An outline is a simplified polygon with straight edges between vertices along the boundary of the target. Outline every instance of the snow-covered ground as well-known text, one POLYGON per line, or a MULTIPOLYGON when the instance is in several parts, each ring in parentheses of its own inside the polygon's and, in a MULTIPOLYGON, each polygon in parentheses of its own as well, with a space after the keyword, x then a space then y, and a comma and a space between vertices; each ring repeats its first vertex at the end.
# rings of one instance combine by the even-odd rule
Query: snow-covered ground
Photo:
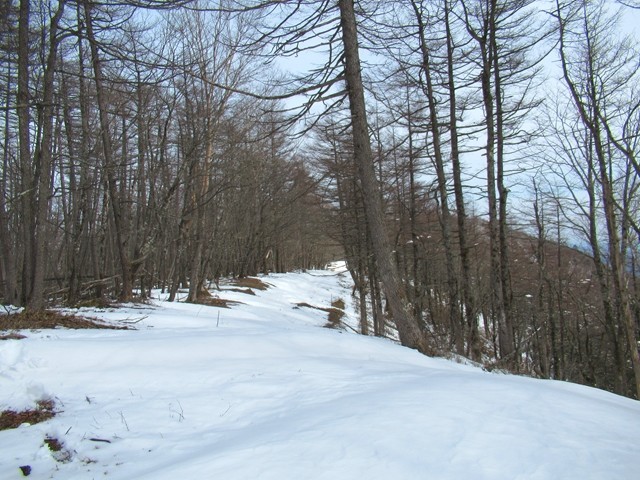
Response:
POLYGON ((350 322, 358 321, 351 306, 348 276, 325 270, 264 277, 272 287, 253 296, 226 290, 218 295, 243 303, 227 309, 155 300, 151 306, 84 312, 116 323, 129 322, 138 330, 46 330, 26 333, 27 339, 0 341, 0 409, 32 407, 39 398, 54 398, 60 413, 47 422, 0 432, 0 479, 23 478, 19 466, 31 466, 31 479, 226 479, 387 479, 640 479, 640 402, 573 384, 486 373, 473 367, 426 357, 388 341, 325 328, 327 313, 294 304, 302 302, 326 308, 337 298, 345 300, 350 322), (48 436, 60 439, 71 460, 58 462, 43 441, 48 436))

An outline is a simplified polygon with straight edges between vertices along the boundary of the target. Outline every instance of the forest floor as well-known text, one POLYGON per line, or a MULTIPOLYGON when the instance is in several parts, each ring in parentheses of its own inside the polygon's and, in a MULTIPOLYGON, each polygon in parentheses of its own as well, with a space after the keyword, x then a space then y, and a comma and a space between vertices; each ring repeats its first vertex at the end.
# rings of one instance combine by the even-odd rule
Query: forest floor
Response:
POLYGON ((238 283, 222 282, 205 303, 166 302, 159 291, 149 303, 62 309, 36 319, 0 314, 0 319, 0 405, 0 459, 0 478, 77 479, 167 480, 179 478, 268 479, 463 479, 636 479, 640 470, 640 402, 584 386, 486 372, 473 366, 421 355, 390 340, 356 335, 358 317, 351 299, 349 275, 335 269, 271 275, 238 283))
POLYGON ((64 313, 54 310, 44 310, 39 312, 22 311, 4 315, 0 315, 0 339, 5 339, 4 336, 19 335, 11 332, 18 330, 36 330, 62 328, 73 329, 126 329, 129 327, 114 325, 105 322, 97 318, 89 318, 81 315, 64 313))

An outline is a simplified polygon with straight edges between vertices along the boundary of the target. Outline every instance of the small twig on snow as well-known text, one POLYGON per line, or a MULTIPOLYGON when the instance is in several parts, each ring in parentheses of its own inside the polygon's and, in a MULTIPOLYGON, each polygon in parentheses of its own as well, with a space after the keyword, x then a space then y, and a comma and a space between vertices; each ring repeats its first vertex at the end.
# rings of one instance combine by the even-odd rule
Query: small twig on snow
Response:
POLYGON ((221 418, 225 416, 228 411, 229 411, 231 407, 231 403, 229 403, 228 408, 221 414, 220 415, 221 418))
POLYGON ((125 427, 127 431, 130 431, 128 424, 126 420, 122 411, 118 412, 120 413, 121 420, 125 427))
POLYGON ((138 319, 134 320, 130 320, 131 317, 127 317, 127 318, 123 320, 119 320, 120 323, 127 324, 134 324, 138 323, 143 320, 149 317, 146 315, 142 317, 141 317, 138 319))
POLYGON ((111 441, 107 439, 95 438, 89 438, 90 441, 96 442, 111 443, 111 441))

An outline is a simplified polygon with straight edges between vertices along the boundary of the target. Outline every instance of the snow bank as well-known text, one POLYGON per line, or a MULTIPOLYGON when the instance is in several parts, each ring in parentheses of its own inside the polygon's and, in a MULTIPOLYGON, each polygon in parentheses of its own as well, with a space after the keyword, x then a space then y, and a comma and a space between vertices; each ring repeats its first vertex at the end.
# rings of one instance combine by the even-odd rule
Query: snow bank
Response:
POLYGON ((0 432, 0 479, 23 478, 18 466, 31 465, 33 478, 74 479, 300 479, 635 479, 640 469, 640 403, 594 389, 565 383, 486 373, 472 367, 426 357, 387 341, 324 328, 327 313, 297 304, 327 307, 339 297, 347 302, 347 320, 355 325, 358 317, 351 310, 349 277, 337 270, 265 276, 271 288, 252 295, 222 290, 220 297, 241 302, 230 310, 157 300, 151 306, 91 312, 111 322, 133 322, 139 330, 52 330, 27 333, 29 339, 0 341, 0 408, 24 408, 42 397, 54 397, 61 411, 49 422, 0 432), (59 463, 42 441, 47 435, 61 440, 72 460, 59 463))

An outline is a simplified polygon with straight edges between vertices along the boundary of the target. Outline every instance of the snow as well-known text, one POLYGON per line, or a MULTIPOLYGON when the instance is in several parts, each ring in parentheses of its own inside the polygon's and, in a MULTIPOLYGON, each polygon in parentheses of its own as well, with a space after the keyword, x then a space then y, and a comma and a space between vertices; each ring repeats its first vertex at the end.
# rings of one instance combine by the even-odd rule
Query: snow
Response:
POLYGON ((596 389, 565 383, 483 372, 475 367, 427 357, 386 340, 325 328, 327 312, 295 305, 302 302, 324 308, 340 297, 346 302, 347 320, 355 327, 358 317, 351 304, 349 276, 337 269, 265 276, 272 287, 253 296, 228 290, 213 293, 241 303, 226 309, 155 299, 151 305, 81 312, 115 323, 134 325, 138 330, 47 330, 25 332, 27 339, 0 341, 0 409, 32 407, 38 399, 54 398, 60 413, 47 422, 0 432, 0 479, 24 478, 18 466, 32 466, 31 478, 43 479, 279 479, 636 479, 640 473, 640 403, 596 389), (58 462, 43 441, 46 436, 58 438, 71 455, 70 461, 58 462))

